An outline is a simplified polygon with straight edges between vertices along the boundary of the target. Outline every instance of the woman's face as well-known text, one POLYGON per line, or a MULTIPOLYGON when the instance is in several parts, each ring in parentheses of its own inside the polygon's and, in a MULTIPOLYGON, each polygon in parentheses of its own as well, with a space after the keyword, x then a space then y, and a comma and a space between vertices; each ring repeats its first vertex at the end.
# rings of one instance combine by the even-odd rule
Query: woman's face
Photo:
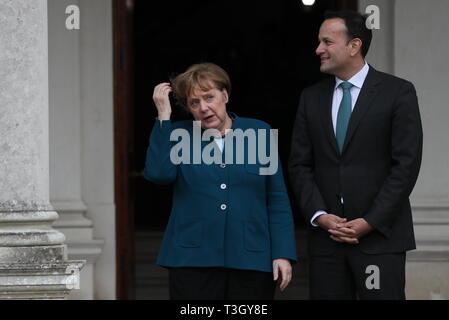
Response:
POLYGON ((199 88, 194 88, 188 98, 187 103, 188 108, 196 121, 201 121, 201 125, 203 129, 216 129, 223 133, 228 116, 226 110, 226 104, 228 101, 228 94, 225 89, 221 90, 215 88, 205 91, 199 88))

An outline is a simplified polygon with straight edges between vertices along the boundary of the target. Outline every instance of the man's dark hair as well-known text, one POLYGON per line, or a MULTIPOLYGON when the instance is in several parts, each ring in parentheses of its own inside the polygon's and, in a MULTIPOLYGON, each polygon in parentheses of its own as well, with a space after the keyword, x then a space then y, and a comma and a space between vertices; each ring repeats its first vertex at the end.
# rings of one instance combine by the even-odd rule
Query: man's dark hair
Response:
POLYGON ((327 11, 324 15, 325 20, 329 19, 338 18, 343 19, 347 29, 348 39, 351 40, 355 38, 359 38, 362 42, 361 53, 364 59, 367 54, 371 43, 372 37, 372 30, 366 27, 365 21, 366 23, 367 16, 359 13, 355 11, 327 11))

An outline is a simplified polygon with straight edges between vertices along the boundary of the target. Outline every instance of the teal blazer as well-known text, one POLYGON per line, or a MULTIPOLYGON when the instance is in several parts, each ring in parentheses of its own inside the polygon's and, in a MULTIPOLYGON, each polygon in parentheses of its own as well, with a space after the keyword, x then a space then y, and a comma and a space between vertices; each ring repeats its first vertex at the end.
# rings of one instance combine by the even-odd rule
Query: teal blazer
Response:
MULTIPOLYGON (((282 258, 296 262, 296 252, 293 217, 284 182, 281 165, 274 175, 259 175, 260 163, 247 164, 247 147, 245 143, 245 164, 203 164, 173 164, 170 158, 171 148, 179 142, 170 142, 170 135, 173 129, 181 128, 187 130, 193 137, 193 121, 182 121, 174 123, 170 121, 160 121, 156 119, 150 138, 144 173, 146 179, 158 184, 173 184, 173 205, 156 264, 166 267, 221 267, 272 272, 272 260, 282 258)), ((261 121, 232 115, 234 119, 232 129, 270 129, 269 125, 261 121)), ((226 146, 221 155, 224 162, 226 152, 226 146)), ((211 142, 206 141, 201 144, 202 149, 211 142)), ((234 158, 236 144, 234 143, 234 158)))

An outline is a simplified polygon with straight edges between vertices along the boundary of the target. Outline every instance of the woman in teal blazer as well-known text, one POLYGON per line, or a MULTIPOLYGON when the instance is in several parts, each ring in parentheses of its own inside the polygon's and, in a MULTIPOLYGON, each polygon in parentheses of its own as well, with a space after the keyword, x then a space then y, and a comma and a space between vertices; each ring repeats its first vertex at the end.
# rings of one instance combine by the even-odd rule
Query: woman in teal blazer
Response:
POLYGON ((226 108, 231 88, 229 77, 223 69, 211 63, 192 65, 186 72, 178 76, 171 83, 163 83, 155 87, 153 98, 159 114, 150 137, 144 173, 147 180, 160 184, 173 184, 174 188, 172 210, 162 243, 157 264, 169 268, 170 288, 170 298, 178 299, 273 299, 276 279, 281 278, 281 291, 287 286, 291 278, 291 263, 296 261, 294 227, 290 205, 284 182, 281 167, 277 168, 277 149, 274 149, 275 159, 268 163, 258 156, 254 161, 248 160, 257 153, 263 144, 267 153, 273 143, 269 125, 259 120, 244 118, 228 113, 226 108), (178 102, 188 110, 196 121, 170 122, 171 108, 168 94, 173 91, 178 102), (253 138, 247 138, 243 148, 239 148, 237 135, 228 140, 234 132, 246 133, 253 138), (266 169, 271 166, 275 169, 264 175, 261 169, 266 169), (212 131, 215 135, 204 138, 204 134, 212 131), (212 155, 215 162, 206 159, 206 155, 212 155), (237 162, 239 156, 244 157, 244 163, 237 162))

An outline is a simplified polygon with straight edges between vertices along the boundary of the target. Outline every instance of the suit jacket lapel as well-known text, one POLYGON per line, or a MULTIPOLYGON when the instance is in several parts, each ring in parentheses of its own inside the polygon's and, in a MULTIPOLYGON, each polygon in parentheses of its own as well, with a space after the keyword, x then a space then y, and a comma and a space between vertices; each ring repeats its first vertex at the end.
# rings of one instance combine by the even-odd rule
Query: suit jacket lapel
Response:
POLYGON ((333 76, 326 84, 324 93, 320 97, 320 112, 323 116, 321 118, 323 122, 325 133, 332 147, 337 154, 339 154, 339 151, 337 142, 334 131, 332 117, 332 107, 333 95, 335 87, 335 79, 333 76))
POLYGON ((375 97, 378 91, 377 85, 380 83, 380 79, 379 74, 371 65, 364 83, 362 87, 355 106, 351 116, 348 128, 342 153, 344 153, 353 137, 356 130, 361 120, 372 105, 373 98, 375 97))

